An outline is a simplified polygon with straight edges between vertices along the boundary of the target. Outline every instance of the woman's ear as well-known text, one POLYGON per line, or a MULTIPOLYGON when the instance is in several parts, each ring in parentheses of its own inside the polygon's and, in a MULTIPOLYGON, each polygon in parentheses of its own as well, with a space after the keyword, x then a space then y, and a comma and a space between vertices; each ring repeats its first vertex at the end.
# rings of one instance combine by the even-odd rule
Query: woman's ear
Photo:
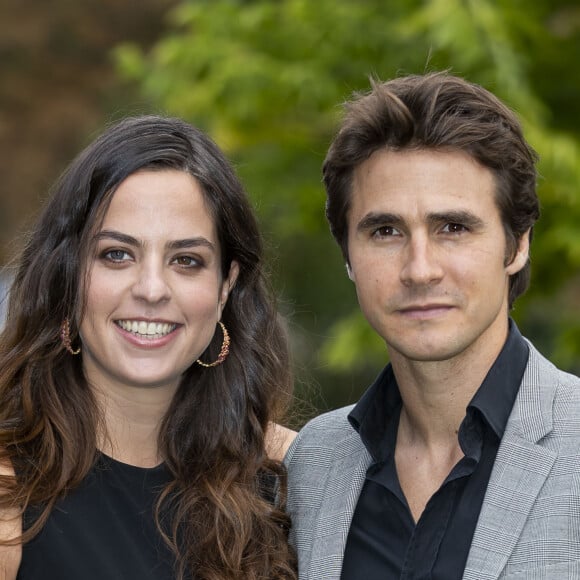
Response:
POLYGON ((224 307, 227 302, 228 297, 231 290, 235 285, 239 274, 239 265, 237 261, 231 261, 230 267, 228 275, 223 281, 220 295, 219 314, 220 318, 224 307))

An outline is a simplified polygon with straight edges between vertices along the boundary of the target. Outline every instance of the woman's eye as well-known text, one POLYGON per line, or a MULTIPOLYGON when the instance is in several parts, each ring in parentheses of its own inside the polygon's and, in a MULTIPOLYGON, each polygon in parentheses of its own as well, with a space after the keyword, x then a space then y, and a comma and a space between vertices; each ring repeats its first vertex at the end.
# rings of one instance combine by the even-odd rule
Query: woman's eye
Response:
POLYGON ((109 250, 103 254, 105 258, 111 261, 116 262, 121 262, 126 260, 130 258, 129 254, 125 251, 116 249, 114 250, 109 250))
POLYGON ((179 256, 174 258, 173 262, 179 266, 188 267, 195 267, 201 265, 199 260, 192 256, 179 256))

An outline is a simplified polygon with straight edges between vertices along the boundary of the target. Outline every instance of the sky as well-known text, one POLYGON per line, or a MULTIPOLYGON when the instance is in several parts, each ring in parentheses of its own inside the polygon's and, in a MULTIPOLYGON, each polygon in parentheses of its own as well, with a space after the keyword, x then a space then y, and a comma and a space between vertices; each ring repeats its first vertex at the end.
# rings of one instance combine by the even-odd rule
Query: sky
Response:
POLYGON ((8 281, 7 277, 0 272, 0 326, 3 324, 5 316, 6 302, 6 297, 8 290, 8 281))

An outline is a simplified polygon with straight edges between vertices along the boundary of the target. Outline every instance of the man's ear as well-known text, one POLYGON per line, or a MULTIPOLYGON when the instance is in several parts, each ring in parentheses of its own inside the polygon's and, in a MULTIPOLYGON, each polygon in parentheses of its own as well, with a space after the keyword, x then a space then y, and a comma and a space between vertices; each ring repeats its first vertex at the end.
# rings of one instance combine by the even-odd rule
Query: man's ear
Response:
POLYGON ((348 262, 345 264, 348 277, 351 281, 354 281, 353 277, 353 273, 350 265, 348 262))
POLYGON ((518 246, 516 252, 511 261, 507 264, 506 269, 507 274, 510 276, 517 273, 525 266, 528 261, 529 257, 530 240, 531 228, 530 228, 521 236, 518 242, 518 246))

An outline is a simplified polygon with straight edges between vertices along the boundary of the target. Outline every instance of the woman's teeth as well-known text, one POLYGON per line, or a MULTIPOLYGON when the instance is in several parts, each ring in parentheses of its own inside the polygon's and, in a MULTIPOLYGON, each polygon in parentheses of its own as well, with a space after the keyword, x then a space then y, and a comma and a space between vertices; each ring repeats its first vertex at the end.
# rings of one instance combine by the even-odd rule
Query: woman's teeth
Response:
POLYGON ((170 333, 176 328, 176 324, 126 320, 116 321, 117 325, 127 331, 139 336, 153 339, 156 338, 160 338, 170 333))

